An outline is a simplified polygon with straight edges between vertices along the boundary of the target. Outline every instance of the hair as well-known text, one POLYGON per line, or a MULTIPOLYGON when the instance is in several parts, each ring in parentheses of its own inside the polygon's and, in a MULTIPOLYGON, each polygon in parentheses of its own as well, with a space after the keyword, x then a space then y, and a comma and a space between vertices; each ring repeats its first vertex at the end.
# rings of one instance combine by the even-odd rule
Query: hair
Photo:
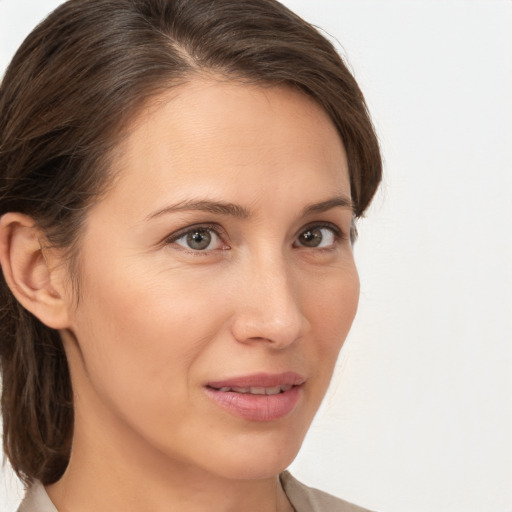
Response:
MULTIPOLYGON (((185 84, 201 73, 263 86, 284 85, 304 92, 325 109, 339 132, 347 153, 354 213, 357 218, 366 210, 381 180, 382 168, 378 142, 360 88, 331 43, 314 28, 275 0, 70 0, 55 10, 26 38, 8 67, 0 87, 0 215, 13 211, 31 216, 52 246, 67 250, 72 265, 88 208, 112 183, 111 158, 129 124, 148 100, 179 84, 185 84)), ((73 429, 73 396, 68 366, 59 333, 43 324, 18 303, 1 276, 0 281, 0 362, 3 380, 2 407, 5 452, 18 476, 27 484, 36 479, 47 485, 60 479, 69 461, 73 429)))

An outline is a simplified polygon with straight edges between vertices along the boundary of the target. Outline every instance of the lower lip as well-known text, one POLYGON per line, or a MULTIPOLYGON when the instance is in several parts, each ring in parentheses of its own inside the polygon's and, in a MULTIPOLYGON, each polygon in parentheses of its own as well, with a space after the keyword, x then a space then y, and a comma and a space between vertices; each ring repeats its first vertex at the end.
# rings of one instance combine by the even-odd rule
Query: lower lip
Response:
POLYGON ((224 392, 211 388, 205 388, 208 395, 220 406, 235 415, 251 421, 262 422, 270 422, 284 417, 293 411, 297 405, 302 395, 302 384, 279 394, 271 395, 259 395, 247 393, 224 392))

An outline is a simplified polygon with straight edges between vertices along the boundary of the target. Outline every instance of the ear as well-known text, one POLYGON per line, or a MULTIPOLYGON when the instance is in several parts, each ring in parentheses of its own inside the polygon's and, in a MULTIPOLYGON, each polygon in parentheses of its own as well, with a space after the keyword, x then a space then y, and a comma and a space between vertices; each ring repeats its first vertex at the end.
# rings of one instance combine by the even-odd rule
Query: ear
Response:
POLYGON ((68 304, 64 286, 64 265, 56 259, 54 251, 45 250, 41 243, 44 238, 41 231, 37 229, 35 222, 31 217, 22 214, 9 212, 0 217, 0 262, 5 279, 11 291, 22 306, 33 314, 42 322, 49 327, 56 329, 63 329, 69 326, 68 304))

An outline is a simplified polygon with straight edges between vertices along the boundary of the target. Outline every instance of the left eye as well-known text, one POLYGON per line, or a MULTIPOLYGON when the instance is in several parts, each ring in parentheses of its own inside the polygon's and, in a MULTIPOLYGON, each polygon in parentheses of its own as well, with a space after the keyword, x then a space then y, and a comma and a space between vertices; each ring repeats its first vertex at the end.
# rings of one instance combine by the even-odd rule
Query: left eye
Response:
POLYGON ((296 247, 321 248, 325 248, 333 246, 337 240, 338 234, 335 232, 334 228, 322 226, 314 226, 301 232, 293 245, 296 247))
POLYGON ((221 249, 223 245, 222 241, 217 233, 212 228, 194 228, 185 233, 173 240, 173 242, 183 247, 196 251, 200 251, 221 249))

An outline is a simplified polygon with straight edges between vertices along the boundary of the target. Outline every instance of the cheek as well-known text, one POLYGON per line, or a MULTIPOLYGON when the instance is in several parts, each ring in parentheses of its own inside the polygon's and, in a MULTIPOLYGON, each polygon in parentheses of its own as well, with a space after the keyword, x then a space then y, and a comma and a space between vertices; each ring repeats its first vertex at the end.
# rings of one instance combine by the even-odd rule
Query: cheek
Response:
POLYGON ((326 377, 322 380, 328 384, 340 350, 350 329, 357 311, 360 287, 358 274, 355 265, 350 265, 341 272, 337 273, 334 272, 319 283, 318 289, 319 293, 310 294, 307 307, 310 312, 310 321, 315 334, 313 347, 322 363, 318 367, 321 373, 326 377))
POLYGON ((135 267, 125 265, 96 266, 86 277, 87 287, 84 291, 84 297, 78 308, 74 330, 79 342, 86 373, 97 393, 119 403, 123 402, 151 411, 153 400, 168 399, 169 390, 178 391, 186 385, 189 370, 208 342, 214 336, 223 320, 223 312, 218 304, 211 300, 212 290, 205 290, 205 281, 198 287, 183 271, 179 277, 164 273, 151 276, 135 267))

